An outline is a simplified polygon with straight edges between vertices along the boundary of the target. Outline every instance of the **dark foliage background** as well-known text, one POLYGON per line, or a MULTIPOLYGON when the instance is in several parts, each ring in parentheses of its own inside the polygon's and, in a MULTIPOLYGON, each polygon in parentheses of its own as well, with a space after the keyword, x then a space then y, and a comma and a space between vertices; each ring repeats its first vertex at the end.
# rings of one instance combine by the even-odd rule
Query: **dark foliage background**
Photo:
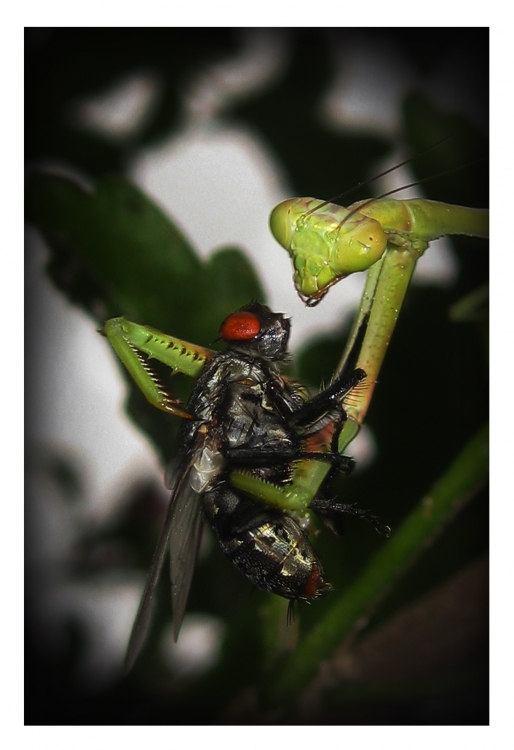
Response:
MULTIPOLYGON (((128 154, 171 134, 182 124, 184 85, 208 66, 237 52, 242 42, 237 30, 117 29, 28 29, 26 39, 26 156, 29 167, 50 159, 73 165, 97 184, 92 196, 71 181, 29 169, 27 183, 27 220, 39 229, 52 250, 48 272, 58 288, 90 314, 94 325, 121 313, 198 343, 211 342, 223 317, 253 297, 263 298, 259 281, 244 255, 229 247, 203 263, 166 217, 122 177, 128 154), (129 142, 112 143, 70 123, 65 111, 71 100, 106 89, 124 74, 139 69, 157 70, 164 84, 159 106, 142 131, 129 142), (174 259, 167 264, 161 258, 172 246, 174 259), (115 255, 122 241, 124 263, 115 255)), ((368 629, 332 664, 341 680, 323 693, 319 709, 307 718, 310 724, 487 724, 487 499, 485 490, 471 500, 384 601, 368 629), (336 671, 345 658, 354 671, 336 671)), ((258 686, 278 657, 279 620, 284 613, 260 591, 248 596, 248 583, 213 549, 207 562, 198 566, 190 601, 190 610, 215 614, 227 623, 220 662, 210 673, 186 682, 169 673, 159 658, 158 635, 169 618, 166 584, 149 644, 132 675, 103 690, 92 690, 78 677, 77 664, 86 646, 81 622, 64 622, 57 648, 45 648, 37 631, 36 578, 28 555, 26 595, 26 724, 134 724, 303 723, 302 713, 289 706, 269 715, 255 703, 258 686)), ((417 286, 409 292, 367 421, 380 447, 373 466, 344 484, 345 501, 374 509, 395 529, 488 416, 487 322, 450 322, 449 307, 488 279, 488 262, 482 241, 457 237, 454 242, 461 269, 455 286, 446 290, 417 286)), ((286 71, 268 87, 225 109, 225 122, 249 125, 279 157, 297 194, 327 198, 358 182, 394 145, 387 137, 346 132, 325 126, 315 108, 335 73, 330 45, 344 44, 353 32, 349 30, 291 30, 292 53, 286 71), (341 186, 341 163, 347 185, 341 186)), ((413 164, 419 180, 488 154, 487 125, 479 129, 464 116, 440 112, 419 89, 410 91, 403 102, 401 139, 415 153, 452 133, 458 136, 413 164)), ((446 51, 449 65, 458 58, 470 72, 463 81, 487 121, 488 33, 484 29, 378 30, 363 31, 371 48, 378 38, 401 48, 423 82, 446 51)), ((70 579, 93 578, 99 571, 91 562, 97 549, 124 549, 117 563, 123 570, 147 568, 162 512, 153 486, 136 486, 115 526, 85 534, 65 574, 70 579)), ((383 541, 355 522, 342 542, 324 533, 316 543, 335 588, 344 589, 383 541)), ((473 206, 488 206, 488 165, 479 164, 426 183, 428 198, 473 206)), ((314 388, 329 378, 340 356, 345 331, 330 331, 298 354, 296 375, 314 388)), ((61 456, 28 453, 28 465, 38 464, 74 503, 84 487, 80 473, 61 456)), ((169 460, 171 425, 165 416, 152 413, 138 393, 131 393, 130 411, 151 437, 164 460, 169 460)), ((302 609, 298 624, 300 636, 325 614, 326 600, 302 609)), ((29 356, 27 365, 28 401, 40 396, 29 356)), ((27 299, 28 343, 41 334, 27 299)), ((30 524, 36 497, 27 496, 27 541, 39 531, 30 524)), ((173 389, 185 398, 187 383, 173 389)), ((341 284, 331 294, 345 293, 341 284)))

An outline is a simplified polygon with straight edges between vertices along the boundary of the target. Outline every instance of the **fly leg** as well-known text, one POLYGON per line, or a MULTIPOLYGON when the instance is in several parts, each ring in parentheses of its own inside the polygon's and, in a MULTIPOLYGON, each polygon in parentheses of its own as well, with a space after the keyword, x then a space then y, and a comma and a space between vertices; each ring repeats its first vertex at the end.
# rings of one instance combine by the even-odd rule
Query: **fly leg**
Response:
POLYGON ((232 464, 239 464, 249 468, 267 467, 300 460, 309 460, 330 463, 332 467, 346 474, 350 473, 355 468, 355 462, 353 458, 335 453, 316 451, 303 451, 293 448, 285 450, 279 447, 275 450, 258 450, 250 446, 235 446, 225 450, 225 458, 232 464))
POLYGON ((343 397, 367 376, 363 369, 359 368, 354 370, 348 376, 343 370, 326 389, 310 399, 297 410, 290 415, 288 422, 291 427, 299 437, 306 438, 323 429, 330 423, 334 422, 341 425, 347 419, 342 403, 343 397))
POLYGON ((364 509, 357 508, 355 505, 342 503, 334 499, 318 496, 312 502, 310 507, 337 536, 342 536, 344 533, 344 515, 352 515, 357 517, 370 523, 378 533, 388 538, 391 533, 390 527, 382 523, 377 516, 364 509))
POLYGON ((367 376, 363 369, 356 369, 350 375, 340 374, 329 387, 286 416, 288 425, 300 440, 305 442, 305 447, 318 450, 301 450, 293 446, 285 451, 283 446, 273 450, 267 446, 266 450, 250 451, 241 446, 237 449, 238 455, 227 455, 228 460, 245 466, 245 470, 236 468, 230 475, 230 482, 233 487, 249 494, 268 505, 299 514, 305 514, 333 466, 347 474, 353 469, 354 461, 349 457, 341 455, 337 450, 338 437, 347 416, 341 403, 344 396, 367 376), (270 465, 270 461, 275 463, 296 461, 290 484, 278 487, 251 474, 247 468, 260 462, 270 465))

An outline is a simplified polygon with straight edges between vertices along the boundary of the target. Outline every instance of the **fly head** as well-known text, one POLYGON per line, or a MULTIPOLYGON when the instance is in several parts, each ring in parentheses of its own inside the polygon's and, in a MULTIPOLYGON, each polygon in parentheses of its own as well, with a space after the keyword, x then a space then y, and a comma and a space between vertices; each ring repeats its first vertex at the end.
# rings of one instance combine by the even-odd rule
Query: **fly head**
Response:
POLYGON ((290 332, 290 321, 283 314, 272 312, 268 307, 256 302, 252 302, 226 318, 220 328, 220 334, 223 340, 233 349, 252 356, 272 361, 285 359, 290 332))

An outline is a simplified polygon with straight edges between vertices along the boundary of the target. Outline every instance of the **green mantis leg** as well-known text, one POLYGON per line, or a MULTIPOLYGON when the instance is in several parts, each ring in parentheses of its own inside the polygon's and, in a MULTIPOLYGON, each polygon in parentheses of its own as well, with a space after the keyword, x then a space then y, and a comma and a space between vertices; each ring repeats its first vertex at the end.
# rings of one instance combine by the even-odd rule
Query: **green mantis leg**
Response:
POLYGON ((320 461, 308 460, 303 460, 298 462, 293 474, 291 483, 280 487, 273 485, 262 480, 245 471, 233 471, 230 475, 230 483, 236 489, 246 492, 267 505, 302 516, 306 514, 308 507, 318 492, 330 469, 329 465, 320 461))
POLYGON ((388 249, 381 260, 369 270, 360 308, 341 361, 337 371, 342 370, 352 351, 360 325, 366 325, 366 331, 357 358, 356 366, 364 369, 367 375, 366 388, 355 393, 351 403, 345 407, 347 418, 339 439, 338 448, 341 453, 358 432, 368 410, 383 360, 393 333, 416 263, 422 252, 419 248, 410 246, 401 249, 388 244, 388 249))
POLYGON ((184 418, 191 418, 190 414, 178 406, 178 402, 167 393, 146 361, 153 358, 170 367, 173 371, 180 372, 196 378, 201 372, 207 360, 211 358, 215 352, 164 334, 152 328, 136 324, 121 317, 108 320, 105 324, 103 331, 119 358, 149 402, 154 406, 168 413, 184 418))
POLYGON ((364 209, 372 218, 377 216, 379 207, 382 211, 381 223, 389 239, 383 257, 369 269, 364 292, 359 311, 338 369, 343 369, 352 351, 360 326, 366 324, 366 330, 355 365, 364 369, 367 374, 366 389, 356 394, 346 410, 348 417, 339 439, 338 449, 342 452, 357 433, 367 413, 383 360, 393 333, 416 263, 428 246, 428 241, 434 237, 446 234, 464 234, 486 238, 488 234, 488 211, 468 208, 421 200, 404 201, 384 201, 371 204, 364 209), (410 236, 405 229, 414 223, 417 231, 410 236), (392 228, 397 223, 397 234, 392 228))

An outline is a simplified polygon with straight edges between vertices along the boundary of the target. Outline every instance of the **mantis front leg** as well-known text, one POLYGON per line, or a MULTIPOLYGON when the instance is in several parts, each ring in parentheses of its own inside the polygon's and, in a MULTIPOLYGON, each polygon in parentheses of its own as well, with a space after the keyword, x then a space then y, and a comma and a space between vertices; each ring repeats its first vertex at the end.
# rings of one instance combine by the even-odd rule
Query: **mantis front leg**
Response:
POLYGON ((117 355, 149 402, 154 406, 170 414, 191 420, 193 416, 179 406, 179 402, 168 394, 148 364, 148 359, 154 358, 168 366, 175 372, 180 372, 196 378, 201 372, 205 364, 214 355, 213 351, 175 338, 149 327, 133 323, 122 317, 107 320, 102 331, 108 339, 117 355))

